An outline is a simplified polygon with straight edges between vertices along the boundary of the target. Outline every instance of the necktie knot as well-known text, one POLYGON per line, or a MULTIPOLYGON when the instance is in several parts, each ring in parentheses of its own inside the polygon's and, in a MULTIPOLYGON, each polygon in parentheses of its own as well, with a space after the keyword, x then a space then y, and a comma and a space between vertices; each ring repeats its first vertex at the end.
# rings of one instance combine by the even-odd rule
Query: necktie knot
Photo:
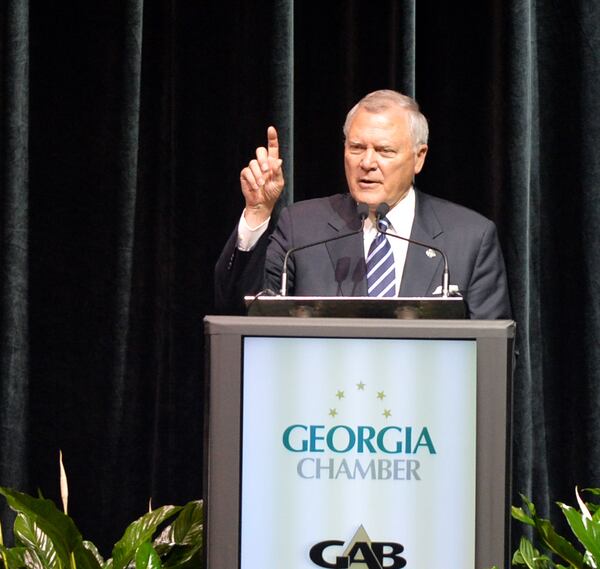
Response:
POLYGON ((380 231, 387 232, 390 226, 390 223, 387 217, 380 217, 378 221, 378 228, 380 231))

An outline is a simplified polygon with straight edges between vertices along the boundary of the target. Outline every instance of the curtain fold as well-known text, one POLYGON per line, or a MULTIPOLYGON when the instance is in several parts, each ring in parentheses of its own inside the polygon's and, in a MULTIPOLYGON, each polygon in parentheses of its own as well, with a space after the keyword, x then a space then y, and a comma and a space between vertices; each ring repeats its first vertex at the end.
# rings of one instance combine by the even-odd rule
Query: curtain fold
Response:
POLYGON ((509 190, 510 223, 504 225, 509 233, 506 252, 509 266, 509 278, 514 311, 518 319, 517 365, 514 387, 514 414, 513 487, 515 500, 519 492, 531 496, 535 495, 541 511, 548 512, 550 501, 546 467, 535 468, 536 458, 546 455, 545 411, 541 353, 539 342, 543 340, 543 326, 539 293, 542 282, 541 267, 539 262, 542 242, 539 212, 541 196, 539 173, 540 132, 536 10, 534 2, 515 2, 507 12, 504 28, 508 41, 504 61, 506 81, 503 106, 505 183, 509 190), (522 46, 522 50, 510 49, 516 45, 522 46))
POLYGON ((416 41, 416 31, 417 9, 416 0, 408 0, 404 2, 395 2, 391 4, 391 11, 389 31, 390 35, 391 57, 389 84, 396 86, 396 89, 412 97, 416 97, 416 74, 417 64, 416 41))
MULTIPOLYGON (((600 185, 600 154, 597 149, 600 138, 600 89, 598 82, 600 67, 600 6, 594 2, 582 2, 575 14, 575 28, 581 37, 576 58, 581 70, 581 90, 576 102, 581 111, 581 124, 579 131, 581 146, 578 162, 581 179, 583 240, 582 271, 586 284, 580 305, 585 315, 580 336, 583 342, 583 350, 585 361, 581 374, 585 381, 583 416, 590 428, 584 430, 577 453, 584 457, 589 479, 597 482, 600 475, 600 449, 596 439, 600 422, 600 302, 597 294, 600 289, 600 235, 597 229, 600 222, 600 206, 598 198, 600 185)), ((577 477, 579 468, 574 472, 577 477)))
MULTIPOLYGON (((28 191, 29 159, 29 18, 27 2, 8 0, 0 10, 4 30, 0 48, 0 74, 4 79, 0 87, 0 148, 1 212, 0 289, 2 294, 0 308, 0 484, 17 487, 27 483, 28 442, 29 350, 29 249, 28 245, 29 227, 29 196, 28 191)), ((7 528, 11 528, 6 510, 1 509, 0 523, 7 528)))
POLYGON ((280 156, 284 162, 286 183, 283 196, 282 203, 288 204, 294 202, 294 86, 294 0, 277 0, 274 4, 274 45, 275 49, 272 57, 270 74, 273 84, 273 98, 272 103, 274 120, 278 129, 278 135, 288 143, 282 148, 280 156))
MULTIPOLYGON (((110 358, 113 366, 107 384, 112 396, 106 428, 110 447, 119 448, 123 438, 122 425, 128 411, 127 389, 129 344, 131 330, 134 257, 139 165, 140 144, 140 112, 144 5, 143 0, 128 0, 123 4, 124 34, 122 49, 123 55, 118 76, 120 84, 120 129, 116 134, 119 153, 117 166, 118 176, 118 190, 116 213, 116 233, 114 257, 115 264, 114 287, 114 299, 111 303, 114 310, 112 334, 114 355, 110 358)), ((116 456, 112 456, 112 460, 107 461, 106 476, 117 469, 116 456)), ((114 483, 105 488, 106 496, 103 501, 108 505, 115 489, 114 483)))

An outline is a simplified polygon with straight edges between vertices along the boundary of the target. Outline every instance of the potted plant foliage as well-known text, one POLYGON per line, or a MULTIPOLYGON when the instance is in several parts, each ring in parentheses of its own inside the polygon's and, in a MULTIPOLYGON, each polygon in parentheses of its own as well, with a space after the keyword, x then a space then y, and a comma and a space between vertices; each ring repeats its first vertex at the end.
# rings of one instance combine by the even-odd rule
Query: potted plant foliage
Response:
MULTIPOLYGON (((513 566, 531 569, 596 569, 600 567, 600 504, 583 500, 576 488, 577 508, 558 502, 557 504, 565 517, 573 535, 568 538, 559 534, 550 521, 538 516, 535 506, 530 500, 521 495, 522 507, 512 507, 512 517, 522 523, 532 527, 534 531, 534 540, 523 537, 511 560, 513 566)), ((600 489, 591 488, 584 491, 592 496, 600 496, 600 489)))
POLYGON ((151 510, 128 526, 120 540, 114 545, 111 558, 104 560, 92 542, 84 540, 74 521, 67 515, 67 503, 68 491, 61 459, 61 494, 63 502, 63 511, 59 510, 53 502, 42 497, 35 497, 7 488, 0 487, 0 494, 5 497, 10 508, 17 513, 14 525, 14 546, 10 547, 4 544, 0 526, 0 569, 123 569, 127 568, 144 569, 201 569, 203 565, 203 505, 201 501, 193 501, 183 506, 164 506, 151 510))

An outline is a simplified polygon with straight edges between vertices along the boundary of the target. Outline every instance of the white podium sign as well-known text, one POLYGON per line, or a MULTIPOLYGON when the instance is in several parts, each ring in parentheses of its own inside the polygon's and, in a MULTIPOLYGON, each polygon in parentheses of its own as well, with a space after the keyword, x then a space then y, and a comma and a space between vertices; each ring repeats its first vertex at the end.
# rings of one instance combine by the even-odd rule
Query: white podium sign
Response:
POLYGON ((359 569, 443 567, 449 569, 475 567, 477 347, 474 339, 309 338, 305 337, 245 337, 243 341, 241 420, 240 569, 313 569, 320 567, 359 569))

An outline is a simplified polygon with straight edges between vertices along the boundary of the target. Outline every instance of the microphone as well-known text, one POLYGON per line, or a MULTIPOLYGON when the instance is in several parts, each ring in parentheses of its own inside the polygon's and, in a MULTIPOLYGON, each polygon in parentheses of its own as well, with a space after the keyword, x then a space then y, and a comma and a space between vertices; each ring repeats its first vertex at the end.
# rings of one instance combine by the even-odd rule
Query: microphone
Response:
POLYGON ((289 249, 286 253, 284 259, 281 280, 280 296, 287 296, 287 266, 288 260, 291 254, 301 250, 326 243, 355 235, 363 231, 365 220, 369 214, 369 209, 366 203, 357 203, 357 213, 361 222, 361 226, 358 230, 315 242, 289 249))
POLYGON ((419 241, 383 231, 379 227, 379 221, 386 216, 390 209, 390 207, 387 203, 383 202, 376 207, 376 228, 379 233, 406 241, 406 242, 415 244, 435 251, 441 254, 444 262, 444 267, 442 283, 442 298, 449 298, 449 266, 446 254, 440 249, 428 244, 419 241))

